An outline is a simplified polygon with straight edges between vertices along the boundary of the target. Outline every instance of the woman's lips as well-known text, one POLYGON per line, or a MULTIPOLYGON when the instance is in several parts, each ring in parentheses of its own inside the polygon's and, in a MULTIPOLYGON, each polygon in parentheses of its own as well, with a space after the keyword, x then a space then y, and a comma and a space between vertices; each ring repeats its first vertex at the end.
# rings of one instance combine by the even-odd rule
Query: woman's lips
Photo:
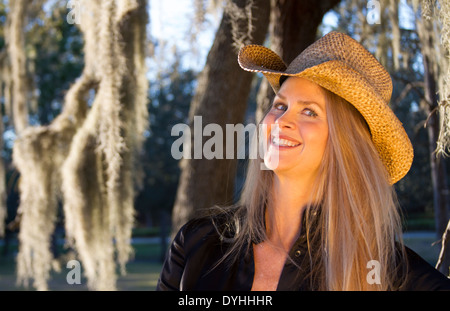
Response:
POLYGON ((271 136, 271 144, 277 147, 290 148, 294 148, 300 145, 301 145, 301 143, 289 137, 285 136, 271 136))

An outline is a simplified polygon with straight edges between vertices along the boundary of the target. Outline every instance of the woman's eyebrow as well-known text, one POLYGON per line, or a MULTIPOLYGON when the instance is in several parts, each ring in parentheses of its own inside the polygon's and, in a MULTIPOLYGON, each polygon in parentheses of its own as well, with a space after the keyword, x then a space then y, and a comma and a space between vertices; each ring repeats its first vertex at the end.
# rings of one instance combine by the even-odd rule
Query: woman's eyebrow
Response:
MULTIPOLYGON (((308 105, 314 104, 320 106, 317 102, 313 101, 309 101, 297 100, 299 101, 295 101, 298 103, 308 105)), ((277 93, 279 94, 276 94, 276 97, 278 97, 283 100, 286 100, 286 97, 281 94, 277 93)))
POLYGON ((313 101, 306 101, 298 100, 297 103, 307 105, 316 105, 320 107, 320 106, 317 102, 313 101))

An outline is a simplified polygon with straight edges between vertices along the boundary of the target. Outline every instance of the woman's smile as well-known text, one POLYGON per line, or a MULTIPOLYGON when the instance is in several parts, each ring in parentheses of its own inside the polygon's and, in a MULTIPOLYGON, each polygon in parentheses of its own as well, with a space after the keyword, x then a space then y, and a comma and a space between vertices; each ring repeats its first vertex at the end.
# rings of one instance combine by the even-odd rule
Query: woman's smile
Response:
POLYGON ((280 149, 290 149, 295 148, 301 145, 301 143, 289 137, 280 135, 271 135, 271 145, 272 145, 279 148, 280 149))

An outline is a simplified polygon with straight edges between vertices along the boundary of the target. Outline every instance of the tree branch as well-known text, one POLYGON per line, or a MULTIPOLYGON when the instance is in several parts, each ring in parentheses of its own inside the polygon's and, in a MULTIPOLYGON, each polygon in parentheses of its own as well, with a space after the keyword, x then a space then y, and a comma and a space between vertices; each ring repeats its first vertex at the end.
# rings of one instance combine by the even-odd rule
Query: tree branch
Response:
POLYGON ((411 82, 407 83, 407 84, 401 93, 395 100, 395 105, 398 105, 408 94, 411 90, 416 90, 414 91, 418 92, 417 88, 423 88, 424 86, 424 85, 423 81, 413 81, 415 82, 411 82))
POLYGON ((446 267, 442 266, 443 262, 445 262, 444 258, 447 256, 450 256, 449 250, 450 244, 450 219, 449 221, 442 237, 442 244, 440 254, 438 260, 436 264, 436 269, 440 270, 443 273, 447 276, 450 276, 450 267, 446 267))

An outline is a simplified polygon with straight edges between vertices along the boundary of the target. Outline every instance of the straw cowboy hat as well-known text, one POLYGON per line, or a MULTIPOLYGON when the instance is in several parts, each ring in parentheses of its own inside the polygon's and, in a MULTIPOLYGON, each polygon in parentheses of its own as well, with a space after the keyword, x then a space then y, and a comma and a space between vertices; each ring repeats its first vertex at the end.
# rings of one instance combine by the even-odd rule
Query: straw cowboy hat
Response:
POLYGON ((391 184, 395 183, 406 175, 411 166, 413 158, 413 149, 410 141, 401 123, 388 105, 392 94, 392 82, 390 76, 383 66, 361 45, 355 40, 344 34, 336 32, 330 32, 307 48, 300 54, 287 66, 277 54, 265 47, 257 45, 249 45, 242 48, 239 53, 238 62, 244 70, 252 72, 261 72, 267 79, 276 94, 280 88, 280 76, 295 76, 304 78, 316 83, 343 98, 356 107, 366 121, 370 129, 372 140, 391 177, 391 184))

